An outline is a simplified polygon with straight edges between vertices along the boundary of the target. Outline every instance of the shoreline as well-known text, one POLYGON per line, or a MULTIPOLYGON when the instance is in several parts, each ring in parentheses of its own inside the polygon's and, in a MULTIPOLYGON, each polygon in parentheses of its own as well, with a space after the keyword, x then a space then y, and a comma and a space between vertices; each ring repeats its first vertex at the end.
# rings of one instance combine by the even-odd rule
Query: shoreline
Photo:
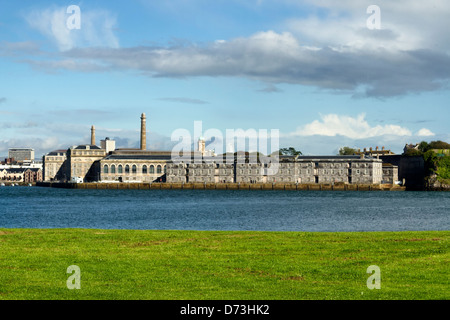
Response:
POLYGON ((278 190, 319 191, 405 191, 406 187, 389 184, 303 184, 281 183, 254 183, 250 184, 246 183, 167 183, 163 182, 151 183, 104 183, 100 182, 84 183, 71 183, 49 182, 37 182, 35 186, 44 187, 79 189, 134 189, 141 190, 160 189, 169 190, 173 189, 178 190, 264 190, 278 190))

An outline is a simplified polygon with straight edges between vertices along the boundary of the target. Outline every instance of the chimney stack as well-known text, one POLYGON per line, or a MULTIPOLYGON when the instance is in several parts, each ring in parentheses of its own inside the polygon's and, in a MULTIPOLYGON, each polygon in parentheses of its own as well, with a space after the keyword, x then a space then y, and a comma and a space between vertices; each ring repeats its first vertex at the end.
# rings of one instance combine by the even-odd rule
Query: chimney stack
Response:
POLYGON ((96 126, 92 125, 91 130, 91 143, 89 144, 94 145, 95 145, 95 127, 96 126))
POLYGON ((146 150, 146 118, 145 113, 142 113, 141 116, 141 130, 140 145, 140 149, 142 150, 146 150))

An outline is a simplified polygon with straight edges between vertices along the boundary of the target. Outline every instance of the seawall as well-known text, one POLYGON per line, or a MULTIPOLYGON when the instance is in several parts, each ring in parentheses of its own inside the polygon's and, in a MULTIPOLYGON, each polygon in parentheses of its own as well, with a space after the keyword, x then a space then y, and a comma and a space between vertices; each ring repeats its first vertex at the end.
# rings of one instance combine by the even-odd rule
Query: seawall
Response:
POLYGON ((406 187, 388 184, 303 184, 263 183, 254 183, 250 184, 242 183, 101 183, 97 182, 91 183, 71 183, 49 182, 38 182, 35 186, 45 187, 83 189, 134 189, 138 190, 163 189, 194 190, 192 189, 205 190, 287 190, 322 191, 404 191, 406 187))

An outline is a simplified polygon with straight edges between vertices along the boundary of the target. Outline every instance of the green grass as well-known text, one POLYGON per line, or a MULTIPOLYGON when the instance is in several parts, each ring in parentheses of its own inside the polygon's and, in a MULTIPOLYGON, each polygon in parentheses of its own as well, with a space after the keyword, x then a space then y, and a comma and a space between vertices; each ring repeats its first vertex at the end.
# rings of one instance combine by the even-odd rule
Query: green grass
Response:
POLYGON ((449 231, 415 232, 367 232, 335 233, 280 232, 164 231, 69 229, 0 229, 0 299, 118 299, 207 300, 218 299, 295 300, 310 299, 449 299, 449 231), (69 265, 78 265, 81 270, 81 289, 68 290, 66 282, 70 275, 66 271, 69 265), (366 283, 370 275, 365 272, 370 265, 377 265, 381 271, 381 289, 368 290, 366 283))

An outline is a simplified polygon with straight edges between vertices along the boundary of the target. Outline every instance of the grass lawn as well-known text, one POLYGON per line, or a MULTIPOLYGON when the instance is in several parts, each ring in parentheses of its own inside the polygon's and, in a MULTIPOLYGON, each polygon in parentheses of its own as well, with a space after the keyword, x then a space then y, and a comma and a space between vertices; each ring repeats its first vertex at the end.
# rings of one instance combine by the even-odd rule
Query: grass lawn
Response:
POLYGON ((282 232, 184 231, 65 229, 0 229, 0 299, 59 299, 98 299, 221 300, 248 300, 361 299, 449 299, 449 243, 450 231, 412 232, 362 232, 340 233, 282 232), (367 286, 367 268, 372 265, 379 266, 381 275, 381 288, 370 290, 367 286), (67 280, 72 275, 66 272, 70 265, 77 265, 81 271, 80 289, 68 289, 67 280))

